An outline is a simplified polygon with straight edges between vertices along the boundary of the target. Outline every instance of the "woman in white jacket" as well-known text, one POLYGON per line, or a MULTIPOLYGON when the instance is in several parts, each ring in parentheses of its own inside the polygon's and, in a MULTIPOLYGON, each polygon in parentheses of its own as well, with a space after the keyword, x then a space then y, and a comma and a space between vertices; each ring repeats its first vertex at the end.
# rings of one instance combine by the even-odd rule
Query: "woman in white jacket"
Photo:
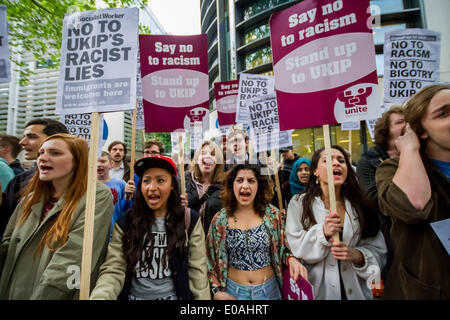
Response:
POLYGON ((312 158, 310 179, 304 194, 294 196, 288 206, 286 225, 286 231, 288 242, 294 256, 300 259, 308 269, 309 280, 314 288, 315 298, 320 300, 353 299, 373 299, 369 282, 375 281, 378 285, 380 270, 385 262, 386 249, 384 239, 379 229, 379 225, 376 213, 372 212, 370 204, 360 189, 354 172, 351 168, 348 156, 344 149, 339 146, 332 146, 332 162, 336 201, 337 213, 331 212, 329 208, 328 182, 325 153, 323 149, 316 151, 312 158), (340 241, 333 241, 332 235, 340 232, 340 241), (344 223, 340 222, 340 214, 345 215, 344 223))

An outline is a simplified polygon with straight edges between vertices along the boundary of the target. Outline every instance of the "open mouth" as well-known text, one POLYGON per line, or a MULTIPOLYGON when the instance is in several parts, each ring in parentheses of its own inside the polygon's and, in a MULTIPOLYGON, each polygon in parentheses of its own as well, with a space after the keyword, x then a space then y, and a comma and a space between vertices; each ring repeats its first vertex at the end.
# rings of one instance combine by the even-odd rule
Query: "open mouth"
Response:
POLYGON ((333 171, 333 176, 338 177, 340 177, 342 174, 341 170, 335 169, 333 171))
POLYGON ((246 191, 242 191, 241 193, 240 191, 240 198, 245 201, 250 199, 251 193, 246 191))
POLYGON ((49 171, 53 169, 52 167, 45 165, 41 165, 40 168, 40 172, 44 174, 48 173, 49 171))
POLYGON ((154 204, 152 203, 156 203, 160 200, 160 196, 156 195, 149 195, 149 203, 154 204))

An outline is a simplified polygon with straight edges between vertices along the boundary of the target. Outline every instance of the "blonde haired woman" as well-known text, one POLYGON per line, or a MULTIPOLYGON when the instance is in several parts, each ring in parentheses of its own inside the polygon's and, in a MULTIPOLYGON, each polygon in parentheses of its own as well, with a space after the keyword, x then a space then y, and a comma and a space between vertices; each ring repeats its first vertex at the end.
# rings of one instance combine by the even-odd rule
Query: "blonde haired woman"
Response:
MULTIPOLYGON (((223 206, 220 197, 220 192, 222 188, 222 183, 224 168, 223 153, 217 144, 212 141, 204 141, 196 150, 193 160, 190 165, 189 171, 186 175, 186 183, 187 203, 188 207, 200 213, 202 223, 204 227, 205 234, 207 234, 212 218, 223 206)), ((185 205, 186 197, 182 197, 184 200, 185 205)))
MULTIPOLYGON (((0 247, 0 299, 50 299, 54 300, 67 299, 76 299, 79 294, 76 272, 81 266, 86 200, 88 156, 88 146, 86 140, 67 134, 56 134, 47 138, 40 147, 37 162, 38 169, 24 193, 21 201, 12 216, 5 231, 0 247)), ((96 196, 91 280, 95 281, 98 270, 105 257, 108 240, 110 223, 113 211, 113 201, 111 191, 101 183, 97 183, 96 196)))

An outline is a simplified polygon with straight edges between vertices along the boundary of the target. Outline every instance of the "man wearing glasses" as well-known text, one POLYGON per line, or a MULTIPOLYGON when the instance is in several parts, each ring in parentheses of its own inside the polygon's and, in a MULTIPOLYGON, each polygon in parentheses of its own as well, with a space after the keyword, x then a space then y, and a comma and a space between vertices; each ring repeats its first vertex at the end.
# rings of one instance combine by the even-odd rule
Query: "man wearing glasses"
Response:
POLYGON ((160 155, 163 155, 164 151, 164 146, 162 142, 156 139, 150 139, 145 142, 143 151, 144 157, 160 155))

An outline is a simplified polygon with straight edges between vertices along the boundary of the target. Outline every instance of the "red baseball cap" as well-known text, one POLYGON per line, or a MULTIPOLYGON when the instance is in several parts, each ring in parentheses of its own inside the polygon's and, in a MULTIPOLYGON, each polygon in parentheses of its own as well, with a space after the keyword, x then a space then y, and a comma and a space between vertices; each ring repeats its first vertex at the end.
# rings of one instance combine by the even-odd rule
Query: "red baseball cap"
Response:
POLYGON ((140 178, 146 170, 155 167, 164 169, 168 171, 176 176, 177 172, 176 166, 173 160, 169 157, 156 155, 142 158, 136 161, 134 168, 135 172, 140 178))

